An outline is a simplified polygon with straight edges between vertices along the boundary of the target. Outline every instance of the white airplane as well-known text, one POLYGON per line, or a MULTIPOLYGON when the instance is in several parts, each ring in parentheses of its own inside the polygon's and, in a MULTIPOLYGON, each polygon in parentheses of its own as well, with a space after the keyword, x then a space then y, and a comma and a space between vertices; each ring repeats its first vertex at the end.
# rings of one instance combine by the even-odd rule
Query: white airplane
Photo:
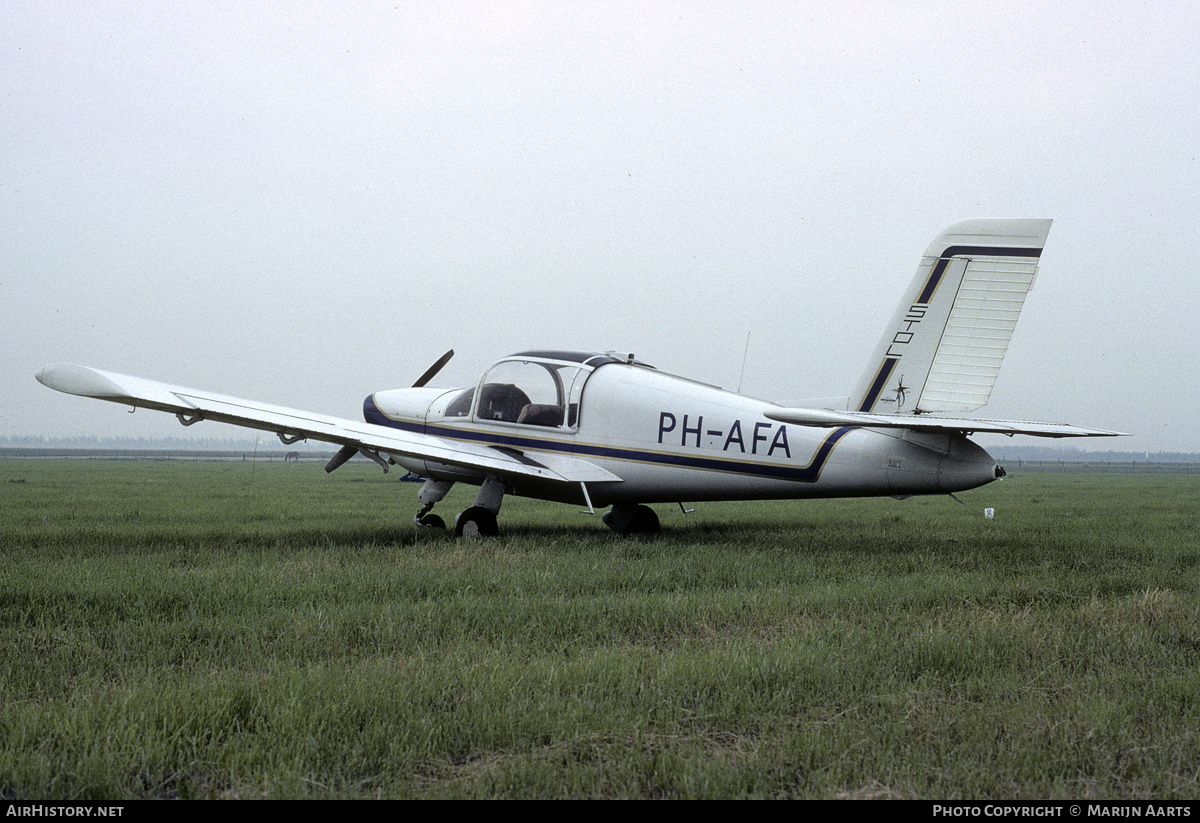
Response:
POLYGON ((186 426, 205 419, 274 432, 285 445, 305 438, 342 445, 325 469, 332 471, 356 454, 427 477, 418 494, 417 526, 445 527, 432 509, 457 482, 481 486, 473 505, 455 518, 458 535, 497 535, 497 516, 505 493, 610 510, 601 519, 621 534, 657 532, 659 517, 645 504, 711 500, 950 494, 997 480, 1005 471, 967 436, 981 431, 1046 437, 1113 436, 1121 433, 1054 423, 1009 422, 954 416, 985 406, 1035 274, 1051 220, 968 220, 949 227, 929 246, 902 301, 849 399, 829 406, 785 407, 659 371, 628 354, 536 350, 514 354, 495 363, 473 387, 450 389, 425 387, 454 353, 450 350, 410 388, 376 392, 364 401, 364 422, 289 409, 70 364, 47 365, 35 375, 40 382, 57 391, 173 413, 186 426))

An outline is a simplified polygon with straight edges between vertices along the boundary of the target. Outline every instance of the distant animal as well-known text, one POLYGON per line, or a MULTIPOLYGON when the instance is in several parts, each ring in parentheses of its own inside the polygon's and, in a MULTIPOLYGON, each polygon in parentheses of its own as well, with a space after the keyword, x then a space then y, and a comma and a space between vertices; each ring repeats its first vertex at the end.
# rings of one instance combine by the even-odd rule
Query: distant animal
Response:
POLYGON ((285 454, 285 462, 292 461, 300 461, 300 451, 290 451, 285 454))

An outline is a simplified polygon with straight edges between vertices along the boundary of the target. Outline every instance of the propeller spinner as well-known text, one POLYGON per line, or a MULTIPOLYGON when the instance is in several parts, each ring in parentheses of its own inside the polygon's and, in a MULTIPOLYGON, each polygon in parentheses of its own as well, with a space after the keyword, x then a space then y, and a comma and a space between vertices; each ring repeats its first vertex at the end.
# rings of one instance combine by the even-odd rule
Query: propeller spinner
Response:
MULTIPOLYGON (((445 353, 420 376, 413 384, 412 388, 420 388, 425 386, 449 361, 456 352, 452 349, 445 353)), ((361 450, 358 446, 351 444, 346 444, 331 458, 324 470, 329 473, 337 469, 361 450)), ((371 459, 376 459, 374 455, 367 454, 371 459)), ((383 470, 387 470, 386 463, 383 470)))

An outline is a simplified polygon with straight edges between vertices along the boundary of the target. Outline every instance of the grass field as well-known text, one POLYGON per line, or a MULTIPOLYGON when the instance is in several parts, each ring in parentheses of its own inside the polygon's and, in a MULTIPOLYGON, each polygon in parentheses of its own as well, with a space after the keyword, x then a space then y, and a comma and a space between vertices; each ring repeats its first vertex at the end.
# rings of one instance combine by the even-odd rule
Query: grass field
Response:
MULTIPOLYGON (((416 489, 364 462, 327 476, 314 464, 0 460, 0 796, 11 799, 123 799, 145 797, 409 797, 1194 798, 1200 796, 1200 541, 1196 537, 1200 476, 1027 473, 951 498, 702 504, 693 515, 658 505, 665 531, 655 538, 622 539, 570 506, 506 499, 498 539, 465 543, 411 526, 416 489)), ((457 489, 437 510, 449 515, 469 505, 474 489, 457 489)))

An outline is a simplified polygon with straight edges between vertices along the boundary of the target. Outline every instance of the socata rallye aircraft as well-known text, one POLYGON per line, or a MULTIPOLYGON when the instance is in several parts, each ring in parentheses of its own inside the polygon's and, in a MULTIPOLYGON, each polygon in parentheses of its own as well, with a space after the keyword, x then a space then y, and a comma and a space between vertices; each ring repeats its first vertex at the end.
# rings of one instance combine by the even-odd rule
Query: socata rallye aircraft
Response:
POLYGON ((852 394, 836 407, 784 407, 659 371, 629 355, 560 351, 528 351, 501 359, 471 388, 439 389, 425 386, 454 352, 448 352, 410 388, 377 392, 364 400, 364 423, 299 411, 70 364, 46 365, 36 379, 58 391, 174 413, 185 426, 206 419, 274 432, 286 445, 306 438, 342 445, 325 468, 330 472, 358 453, 387 468, 392 463, 428 479, 418 492, 417 526, 445 527, 432 508, 458 482, 481 486, 473 505, 455 518, 458 535, 495 535, 503 495, 514 494, 595 508, 611 506, 602 521, 620 534, 654 532, 660 527, 656 513, 645 504, 718 500, 950 494, 994 481, 1005 471, 968 436, 979 431, 1051 437, 1116 435, 1120 433, 1051 423, 1007 422, 956 416, 986 404, 1039 261, 1051 220, 970 220, 947 228, 928 248, 909 287, 852 394))

